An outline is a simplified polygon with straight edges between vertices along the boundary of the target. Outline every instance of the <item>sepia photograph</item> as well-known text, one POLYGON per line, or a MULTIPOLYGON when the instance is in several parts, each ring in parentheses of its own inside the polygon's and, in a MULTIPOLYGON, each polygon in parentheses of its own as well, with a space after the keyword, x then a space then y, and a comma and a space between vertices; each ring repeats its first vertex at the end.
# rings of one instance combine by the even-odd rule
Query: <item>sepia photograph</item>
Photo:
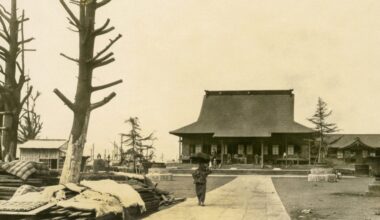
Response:
POLYGON ((298 220, 380 220, 380 97, 380 10, 380 1, 373 0, 47 0, 0 0, 0 220, 298 220))

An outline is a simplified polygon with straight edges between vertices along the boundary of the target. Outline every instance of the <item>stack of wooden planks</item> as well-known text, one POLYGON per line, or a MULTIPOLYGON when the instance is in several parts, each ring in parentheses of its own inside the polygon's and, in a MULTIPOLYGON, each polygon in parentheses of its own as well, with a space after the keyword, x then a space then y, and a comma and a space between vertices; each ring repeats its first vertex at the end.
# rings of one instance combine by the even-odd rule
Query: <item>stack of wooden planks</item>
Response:
POLYGON ((11 198, 19 186, 24 185, 30 185, 39 187, 58 184, 59 180, 57 176, 41 175, 32 175, 30 178, 25 181, 22 180, 17 177, 7 173, 3 171, 0 171, 0 200, 7 200, 11 198))

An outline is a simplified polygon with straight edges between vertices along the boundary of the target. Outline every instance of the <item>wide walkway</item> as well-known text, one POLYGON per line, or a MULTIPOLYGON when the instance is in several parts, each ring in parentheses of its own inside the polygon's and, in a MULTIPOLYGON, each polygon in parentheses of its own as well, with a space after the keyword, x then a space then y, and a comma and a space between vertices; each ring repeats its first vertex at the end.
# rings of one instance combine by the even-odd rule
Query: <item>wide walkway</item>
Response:
POLYGON ((239 176, 229 183, 208 193, 206 197, 206 206, 197 206, 197 198, 192 198, 171 208, 158 212, 146 218, 150 220, 162 220, 166 219, 187 220, 264 220, 289 220, 290 218, 285 209, 275 189, 270 176, 256 176, 250 175, 248 176, 239 176))

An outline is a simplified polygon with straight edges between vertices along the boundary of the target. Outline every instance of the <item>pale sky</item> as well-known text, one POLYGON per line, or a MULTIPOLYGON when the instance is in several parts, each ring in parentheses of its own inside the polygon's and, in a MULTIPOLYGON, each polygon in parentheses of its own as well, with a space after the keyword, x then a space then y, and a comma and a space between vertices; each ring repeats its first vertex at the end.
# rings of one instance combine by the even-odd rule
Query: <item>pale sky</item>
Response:
MULTIPOLYGON (((296 100, 295 117, 298 122, 311 126, 305 119, 313 114, 318 96, 322 97, 333 111, 332 122, 336 122, 344 133, 380 133, 380 118, 378 113, 380 106, 380 61, 380 0, 310 0, 306 1, 292 0, 149 0, 114 0, 110 4, 98 11, 98 27, 109 17, 116 31, 97 40, 98 49, 119 33, 124 36, 114 47, 116 62, 95 72, 94 84, 102 84, 122 78, 125 82, 94 97, 94 101, 115 90, 117 97, 108 104, 92 113, 88 137, 88 145, 95 144, 97 151, 101 152, 105 149, 112 149, 110 142, 119 140, 118 133, 127 131, 128 127, 123 121, 131 116, 139 116, 142 128, 147 132, 155 131, 158 138, 156 145, 158 155, 165 154, 165 159, 178 157, 178 138, 167 133, 197 120, 205 90, 280 89, 294 89, 296 100)), ((67 29, 66 15, 58 0, 20 0, 20 8, 24 8, 31 21, 26 24, 27 34, 37 39, 29 45, 38 51, 27 55, 27 64, 33 84, 42 94, 37 107, 45 123, 41 138, 68 138, 73 115, 52 92, 56 87, 73 99, 76 82, 76 65, 60 56, 60 52, 75 56, 77 52, 77 35, 67 29)), ((0 0, 6 6, 9 0, 0 0)))

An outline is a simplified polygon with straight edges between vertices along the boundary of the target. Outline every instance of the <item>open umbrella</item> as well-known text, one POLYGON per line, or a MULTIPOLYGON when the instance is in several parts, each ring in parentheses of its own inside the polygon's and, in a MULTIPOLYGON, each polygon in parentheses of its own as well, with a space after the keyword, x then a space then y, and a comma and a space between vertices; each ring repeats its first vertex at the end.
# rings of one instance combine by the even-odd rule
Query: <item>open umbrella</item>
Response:
POLYGON ((210 156, 208 154, 200 152, 197 153, 191 156, 191 159, 198 160, 196 161, 203 162, 209 162, 210 160, 210 156))

